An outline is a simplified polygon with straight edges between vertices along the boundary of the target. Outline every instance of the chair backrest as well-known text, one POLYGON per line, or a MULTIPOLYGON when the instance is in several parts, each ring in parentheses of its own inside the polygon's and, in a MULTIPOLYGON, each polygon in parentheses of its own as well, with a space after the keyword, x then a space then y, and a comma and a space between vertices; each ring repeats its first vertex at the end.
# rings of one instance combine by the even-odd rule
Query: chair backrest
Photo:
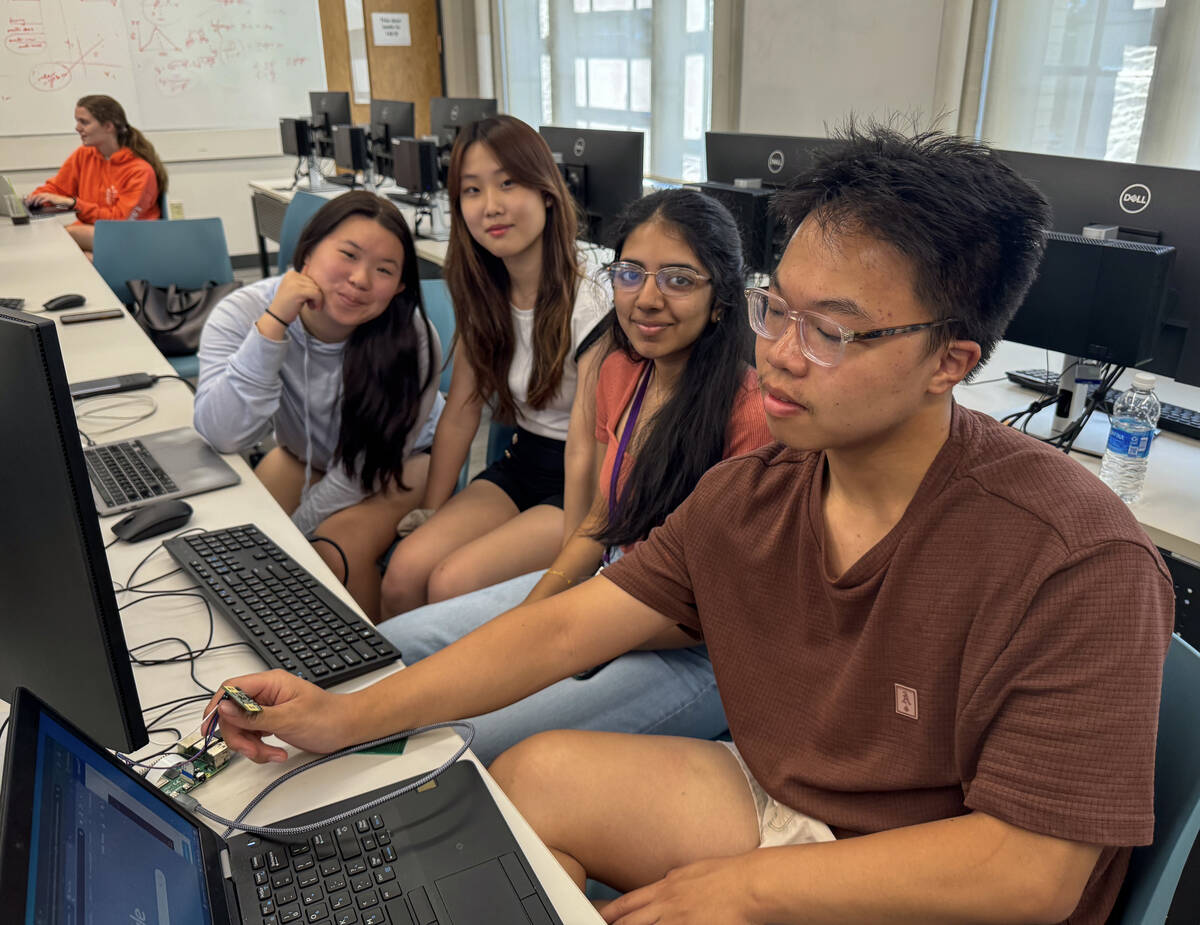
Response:
POLYGON ((126 284, 126 280, 143 279, 156 286, 174 285, 186 289, 201 288, 210 282, 225 283, 233 281, 233 272, 222 223, 219 218, 173 220, 163 223, 128 221, 99 221, 95 223, 93 254, 96 269, 123 304, 130 305, 132 296, 126 284))
POLYGON ((288 268, 300 234, 313 215, 330 200, 306 191, 297 191, 287 206, 281 228, 277 266, 278 273, 283 274, 288 268))
POLYGON ((168 207, 167 192, 161 192, 159 196, 160 220, 169 220, 168 207))
POLYGON ((1153 845, 1134 848, 1117 911, 1110 921, 1119 925, 1146 925, 1165 922, 1183 869, 1200 829, 1200 723, 1196 722, 1200 701, 1200 653, 1176 634, 1172 639, 1165 664, 1159 720, 1155 770, 1155 837, 1153 845))
MULTIPOLYGON (((452 302, 445 281, 441 279, 422 279, 421 284, 421 291, 425 309, 430 321, 437 331, 444 357, 448 355, 455 328, 455 321, 452 302)), ((452 371, 450 362, 446 360, 441 376, 439 390, 448 394, 452 371)))

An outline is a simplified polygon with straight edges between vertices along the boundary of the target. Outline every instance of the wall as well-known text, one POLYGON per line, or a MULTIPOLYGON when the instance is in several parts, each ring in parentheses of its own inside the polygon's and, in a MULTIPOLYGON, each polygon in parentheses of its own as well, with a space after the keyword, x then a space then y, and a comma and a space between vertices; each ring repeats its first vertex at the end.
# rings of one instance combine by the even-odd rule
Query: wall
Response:
POLYGON ((739 128, 743 132, 823 136, 849 113, 883 116, 889 113, 917 113, 927 125, 931 117, 944 111, 950 114, 943 127, 955 129, 969 25, 970 0, 898 0, 886 3, 870 0, 745 0, 739 128))

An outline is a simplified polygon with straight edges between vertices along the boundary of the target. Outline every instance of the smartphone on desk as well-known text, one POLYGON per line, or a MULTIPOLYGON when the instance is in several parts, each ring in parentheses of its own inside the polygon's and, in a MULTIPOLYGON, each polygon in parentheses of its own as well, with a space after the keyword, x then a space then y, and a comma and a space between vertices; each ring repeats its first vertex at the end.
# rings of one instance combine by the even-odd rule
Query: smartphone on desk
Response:
POLYGON ((69 313, 59 316, 59 320, 64 324, 80 323, 100 320, 120 318, 125 314, 124 309, 103 309, 69 313))

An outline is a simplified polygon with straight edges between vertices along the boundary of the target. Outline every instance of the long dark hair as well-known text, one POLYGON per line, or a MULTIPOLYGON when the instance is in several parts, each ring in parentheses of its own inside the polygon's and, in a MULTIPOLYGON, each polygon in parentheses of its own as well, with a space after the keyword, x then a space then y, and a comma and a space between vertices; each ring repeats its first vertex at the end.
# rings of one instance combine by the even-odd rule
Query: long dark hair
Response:
POLYGON ((127 118, 122 106, 110 96, 97 94, 81 97, 75 105, 84 108, 101 124, 108 123, 113 124, 119 145, 128 148, 136 155, 149 163, 154 171, 160 197, 167 191, 168 181, 167 172, 154 147, 140 131, 128 124, 127 118))
POLYGON ((348 476, 354 477, 354 463, 363 458, 359 476, 364 491, 371 492, 393 485, 408 490, 402 479, 404 459, 401 452, 410 431, 416 426, 421 396, 436 374, 432 328, 423 308, 415 247, 406 222, 392 203, 367 191, 351 191, 328 202, 312 218, 301 233, 294 251, 293 266, 303 267, 311 250, 350 216, 360 215, 371 219, 399 239, 403 247, 402 287, 379 316, 355 328, 345 344, 342 360, 342 395, 340 432, 333 462, 342 464, 348 476), (417 351, 418 337, 415 320, 425 325, 427 345, 425 376, 421 377, 417 351))
POLYGON ((516 406, 507 381, 515 344, 510 304, 510 279, 502 260, 494 256, 473 239, 462 216, 461 199, 463 160, 472 144, 484 144, 516 183, 537 191, 546 203, 546 222, 542 237, 542 274, 533 316, 532 359, 527 402, 533 408, 543 408, 557 395, 571 344, 571 319, 575 295, 580 281, 576 255, 578 220, 575 205, 557 168, 548 145, 537 131, 513 116, 499 115, 477 121, 461 130, 452 151, 447 184, 452 214, 445 278, 453 301, 456 322, 455 347, 461 343, 476 375, 476 397, 485 402, 494 399, 493 417, 507 423, 516 423, 516 406))
MULTIPOLYGON (((619 260, 628 235, 647 222, 661 222, 689 246, 710 278, 716 320, 710 320, 692 347, 683 374, 673 394, 651 419, 617 501, 615 515, 593 537, 605 545, 627 545, 643 539, 688 496, 702 475, 725 456, 731 414, 748 367, 746 360, 751 339, 744 297, 742 247, 733 216, 717 200, 694 190, 670 188, 635 201, 625 209, 616 226, 614 249, 619 260)), ((611 324, 613 343, 633 360, 641 360, 618 323, 611 324)))

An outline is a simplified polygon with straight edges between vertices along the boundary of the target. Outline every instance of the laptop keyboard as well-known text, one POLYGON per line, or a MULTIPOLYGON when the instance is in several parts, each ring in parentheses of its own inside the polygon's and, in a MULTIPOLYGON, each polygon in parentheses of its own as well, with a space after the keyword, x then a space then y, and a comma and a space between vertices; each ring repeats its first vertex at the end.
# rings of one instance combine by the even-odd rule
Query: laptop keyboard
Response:
POLYGON ((419 886, 408 894, 418 918, 411 917, 405 903, 405 890, 392 863, 397 859, 390 832, 380 814, 371 814, 313 835, 307 842, 265 845, 264 852, 249 857, 263 925, 286 925, 294 922, 315 923, 326 922, 341 925, 426 925, 437 921, 424 888, 419 886))
POLYGON ((352 610, 252 524, 247 524, 226 529, 171 538, 163 545, 216 607, 227 617, 271 668, 279 667, 325 688, 372 671, 399 658, 399 652, 352 610))
POLYGON ((23 309, 25 302, 25 298, 4 297, 0 297, 0 309, 19 311, 23 309))
POLYGON ((151 500, 179 490, 176 484, 138 439, 118 443, 84 449, 84 455, 90 479, 107 506, 115 506, 151 500))

